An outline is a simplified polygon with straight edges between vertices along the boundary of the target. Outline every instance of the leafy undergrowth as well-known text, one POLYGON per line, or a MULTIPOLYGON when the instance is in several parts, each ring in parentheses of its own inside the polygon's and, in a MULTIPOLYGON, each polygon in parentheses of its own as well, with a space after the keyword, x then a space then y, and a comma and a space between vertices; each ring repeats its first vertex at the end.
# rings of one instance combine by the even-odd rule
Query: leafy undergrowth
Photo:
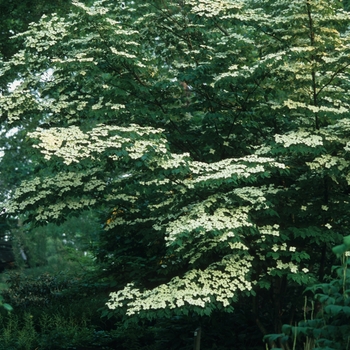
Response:
POLYGON ((89 278, 78 275, 74 277, 69 274, 54 275, 47 273, 39 275, 27 275, 19 271, 12 271, 7 273, 6 283, 8 288, 2 291, 3 300, 14 308, 12 312, 0 311, 0 350, 65 349, 114 349, 113 338, 109 331, 112 327, 99 317, 101 313, 97 310, 104 305, 108 292, 105 287, 109 284, 101 282, 93 283, 89 278))
POLYGON ((223 313, 215 313, 209 317, 188 316, 133 323, 126 328, 123 319, 100 317, 111 289, 109 281, 90 276, 53 275, 48 273, 37 275, 24 274, 18 271, 7 272, 7 281, 8 289, 2 292, 5 301, 13 306, 13 312, 8 312, 5 308, 0 309, 0 350, 32 350, 59 349, 92 350, 96 349, 105 350, 117 349, 124 350, 191 350, 193 346, 193 333, 198 326, 202 326, 202 349, 225 350, 236 348, 254 350, 259 348, 256 344, 262 345, 261 336, 255 332, 256 336, 251 336, 254 332, 254 323, 241 315, 249 314, 242 309, 233 314, 223 313))
POLYGON ((285 350, 294 349, 313 350, 350 350, 350 272, 349 268, 350 264, 350 236, 346 236, 342 244, 333 248, 333 252, 341 259, 341 266, 333 266, 333 276, 323 283, 319 283, 306 288, 305 293, 311 295, 311 297, 305 296, 304 313, 304 319, 293 325, 285 324, 282 328, 282 334, 270 334, 265 337, 265 341, 279 345, 276 350, 280 349, 285 350))

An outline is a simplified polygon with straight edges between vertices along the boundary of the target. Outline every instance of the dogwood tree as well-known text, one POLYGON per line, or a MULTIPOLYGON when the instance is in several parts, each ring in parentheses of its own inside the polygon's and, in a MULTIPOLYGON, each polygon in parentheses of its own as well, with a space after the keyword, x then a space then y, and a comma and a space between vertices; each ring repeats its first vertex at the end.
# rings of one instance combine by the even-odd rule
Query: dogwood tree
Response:
POLYGON ((23 34, 27 46, 4 66, 3 70, 16 69, 21 79, 14 92, 1 96, 0 111, 14 125, 21 125, 40 115, 40 124, 29 133, 38 164, 36 172, 15 191, 6 207, 9 213, 26 213, 30 221, 37 223, 63 219, 72 212, 94 207, 102 211, 104 228, 98 255, 117 276, 118 287, 107 304, 109 309, 130 316, 149 318, 193 312, 208 316, 213 310, 232 311, 237 300, 244 295, 253 299, 252 310, 260 330, 267 331, 259 318, 265 309, 260 300, 268 294, 277 332, 280 325, 284 294, 293 302, 293 289, 323 278, 328 271, 328 251, 331 245, 347 233, 349 224, 346 213, 349 209, 349 127, 348 110, 349 54, 348 15, 337 2, 304 0, 274 2, 185 0, 181 1, 129 2, 117 4, 99 0, 90 7, 75 1, 76 9, 66 18, 55 16, 43 18, 23 34))

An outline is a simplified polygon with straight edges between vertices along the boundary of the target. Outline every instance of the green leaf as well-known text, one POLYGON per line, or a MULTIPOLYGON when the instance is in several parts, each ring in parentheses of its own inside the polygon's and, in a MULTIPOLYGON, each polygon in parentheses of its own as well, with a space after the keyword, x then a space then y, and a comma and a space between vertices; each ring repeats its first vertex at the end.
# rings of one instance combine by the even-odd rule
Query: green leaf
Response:
POLYGON ((341 245, 336 246, 332 248, 333 253, 339 256, 343 255, 348 249, 348 248, 345 244, 341 244, 341 245))
POLYGON ((346 236, 344 238, 344 243, 347 248, 350 249, 350 235, 346 236))
POLYGON ((8 311, 12 311, 13 309, 14 308, 10 305, 6 303, 3 303, 2 306, 8 311))

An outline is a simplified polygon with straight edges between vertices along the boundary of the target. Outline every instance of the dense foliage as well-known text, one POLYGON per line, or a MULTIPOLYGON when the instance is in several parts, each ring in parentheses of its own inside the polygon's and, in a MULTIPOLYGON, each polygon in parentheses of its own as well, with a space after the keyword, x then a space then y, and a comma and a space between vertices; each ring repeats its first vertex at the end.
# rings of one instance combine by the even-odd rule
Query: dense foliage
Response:
POLYGON ((112 315, 125 315, 125 321, 191 315, 208 316, 217 313, 234 312, 238 300, 250 300, 251 316, 263 334, 281 331, 282 322, 294 322, 303 306, 300 290, 315 282, 322 282, 329 274, 333 259, 330 248, 349 232, 349 117, 349 15, 338 1, 295 0, 291 1, 184 1, 124 2, 96 1, 91 7, 75 0, 72 12, 67 16, 52 15, 32 24, 26 32, 17 36, 24 39, 24 47, 2 66, 2 74, 17 73, 17 87, 0 95, 0 113, 12 127, 19 127, 28 136, 27 143, 31 145, 32 173, 11 195, 11 199, 6 205, 8 215, 23 214, 32 225, 63 221, 73 212, 79 213, 91 207, 99 213, 104 229, 95 253, 106 275, 113 276, 116 286, 107 305, 112 315))
POLYGON ((282 329, 283 333, 269 335, 264 338, 272 340, 280 339, 282 344, 288 348, 288 342, 293 348, 298 348, 304 346, 304 350, 313 349, 347 349, 349 346, 349 323, 350 311, 349 286, 350 278, 348 269, 350 261, 349 258, 350 236, 345 236, 343 244, 333 247, 333 252, 337 254, 341 259, 341 266, 334 266, 333 268, 335 277, 326 282, 313 285, 307 288, 305 292, 312 292, 313 296, 310 301, 305 295, 304 314, 304 319, 298 322, 295 326, 291 325, 283 325, 282 329))

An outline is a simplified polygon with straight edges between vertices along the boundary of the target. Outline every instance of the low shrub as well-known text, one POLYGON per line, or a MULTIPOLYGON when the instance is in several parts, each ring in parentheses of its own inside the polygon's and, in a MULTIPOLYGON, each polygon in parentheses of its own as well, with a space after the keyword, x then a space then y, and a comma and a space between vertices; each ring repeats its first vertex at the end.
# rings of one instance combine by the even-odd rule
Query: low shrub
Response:
POLYGON ((47 273, 35 277, 29 276, 17 271, 12 271, 7 273, 7 278, 6 282, 9 287, 1 292, 7 303, 15 307, 25 308, 29 306, 44 306, 57 299, 62 297, 62 292, 70 287, 74 282, 72 279, 71 281, 60 279, 56 276, 53 276, 47 273))
POLYGON ((67 318, 66 315, 57 313, 52 315, 45 311, 36 319, 32 314, 26 312, 20 315, 12 313, 8 314, 0 314, 0 350, 21 350, 48 349, 52 350, 59 349, 97 349, 105 350, 112 349, 107 345, 114 341, 108 332, 95 329, 91 324, 91 320, 87 319, 84 314, 79 318, 72 316, 67 318))
POLYGON ((280 347, 274 350, 280 349, 327 350, 350 350, 350 273, 349 269, 350 263, 349 255, 350 245, 350 236, 344 237, 344 243, 333 248, 333 252, 341 258, 342 265, 333 267, 333 271, 335 275, 329 282, 316 284, 307 288, 305 293, 311 293, 313 297, 309 300, 305 296, 304 313, 304 320, 302 320, 295 325, 284 325, 282 328, 282 334, 271 334, 264 337, 265 341, 272 343, 278 343, 280 347))

